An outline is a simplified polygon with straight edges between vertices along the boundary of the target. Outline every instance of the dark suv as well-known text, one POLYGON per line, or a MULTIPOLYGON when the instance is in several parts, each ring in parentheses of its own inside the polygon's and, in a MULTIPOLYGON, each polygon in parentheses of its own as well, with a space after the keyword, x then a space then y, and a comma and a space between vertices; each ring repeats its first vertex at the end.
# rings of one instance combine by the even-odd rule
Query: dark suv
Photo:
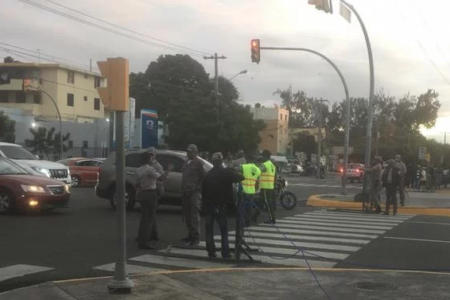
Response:
MULTIPOLYGON (((166 171, 168 165, 172 164, 174 167, 168 178, 164 181, 164 193, 161 200, 161 204, 181 205, 181 199, 182 195, 181 190, 182 166, 187 159, 187 153, 182 151, 162 150, 157 150, 156 159, 166 171)), ((95 188, 97 197, 109 200, 112 208, 115 209, 117 200, 115 195, 116 173, 116 156, 113 152, 104 162, 100 167, 98 182, 95 188)), ((126 151, 125 156, 126 200, 127 204, 127 209, 130 210, 135 206, 135 179, 134 175, 135 171, 141 164, 141 154, 147 149, 132 149, 126 151)), ((207 172, 213 167, 210 163, 201 159, 204 163, 205 171, 207 172)))

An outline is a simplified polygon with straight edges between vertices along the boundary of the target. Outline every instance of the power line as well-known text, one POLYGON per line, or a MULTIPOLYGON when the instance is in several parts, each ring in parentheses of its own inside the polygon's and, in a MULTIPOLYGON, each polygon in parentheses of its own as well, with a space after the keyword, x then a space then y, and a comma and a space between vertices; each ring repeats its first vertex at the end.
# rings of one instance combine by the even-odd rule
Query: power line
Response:
POLYGON ((180 45, 162 40, 145 34, 140 33, 122 26, 117 25, 113 23, 97 18, 82 12, 63 5, 55 2, 51 0, 43 0, 45 1, 64 8, 82 15, 104 23, 115 27, 135 34, 154 40, 187 50, 196 52, 200 54, 208 55, 212 55, 209 53, 190 48, 180 45))
MULTIPOLYGON (((130 35, 107 27, 88 21, 66 13, 62 12, 29 0, 17 0, 24 3, 46 11, 78 22, 101 30, 124 37, 153 46, 162 48, 177 53, 184 52, 176 48, 163 45, 151 42, 147 40, 130 35)), ((194 56, 203 57, 199 54, 191 51, 184 51, 185 53, 189 53, 190 55, 194 56)))

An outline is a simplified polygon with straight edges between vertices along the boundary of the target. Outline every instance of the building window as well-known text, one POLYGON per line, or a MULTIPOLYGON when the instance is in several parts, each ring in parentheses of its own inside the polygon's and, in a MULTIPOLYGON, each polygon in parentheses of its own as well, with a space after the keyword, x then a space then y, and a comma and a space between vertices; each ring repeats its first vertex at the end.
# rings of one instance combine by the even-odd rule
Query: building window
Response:
POLYGON ((288 120, 287 115, 286 113, 285 117, 285 121, 287 121, 288 120))
POLYGON ((8 91, 0 91, 0 103, 6 103, 10 102, 8 100, 8 91))
POLYGON ((99 98, 95 98, 94 101, 94 110, 100 110, 100 100, 99 98))
POLYGON ((69 148, 73 148, 73 140, 69 140, 68 142, 68 146, 69 148))
POLYGON ((280 114, 280 120, 283 120, 283 116, 284 115, 280 114))
POLYGON ((16 103, 26 103, 26 94, 22 91, 18 91, 20 92, 16 92, 16 103))
POLYGON ((88 101, 88 97, 86 96, 84 96, 84 101, 88 101))
POLYGON ((88 78, 88 74, 84 74, 84 78, 87 79, 88 78))
POLYGON ((100 86, 100 81, 101 83, 100 77, 94 77, 94 88, 99 88, 100 86))
POLYGON ((39 94, 34 94, 33 99, 34 104, 41 104, 41 95, 39 94))
POLYGON ((88 141, 83 141, 83 148, 88 148, 88 141))
POLYGON ((68 93, 67 96, 67 106, 72 106, 73 108, 74 104, 74 94, 72 94, 68 93))
POLYGON ((68 71, 67 82, 73 84, 75 83, 75 75, 74 71, 68 71))

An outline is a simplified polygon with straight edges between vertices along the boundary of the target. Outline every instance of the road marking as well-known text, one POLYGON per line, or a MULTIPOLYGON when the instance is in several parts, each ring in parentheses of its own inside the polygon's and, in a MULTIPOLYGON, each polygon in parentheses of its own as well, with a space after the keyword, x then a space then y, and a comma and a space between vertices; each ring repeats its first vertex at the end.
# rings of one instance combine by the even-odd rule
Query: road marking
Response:
POLYGON ((325 223, 337 223, 348 224, 361 225, 376 224, 376 226, 385 226, 383 225, 389 226, 393 226, 391 227, 398 225, 398 223, 390 222, 384 222, 383 220, 383 224, 380 224, 380 222, 376 221, 376 223, 371 221, 367 222, 365 221, 361 221, 341 220, 333 220, 314 217, 310 216, 303 217, 297 216, 293 216, 295 217, 287 217, 283 219, 285 220, 300 221, 302 220, 307 221, 305 220, 312 221, 319 221, 325 223))
POLYGON ((324 210, 318 210, 311 212, 307 212, 307 214, 313 214, 328 215, 332 214, 336 215, 352 217, 352 218, 356 216, 363 217, 377 218, 381 219, 394 220, 411 219, 409 218, 416 216, 412 214, 405 214, 397 215, 396 214, 395 219, 391 216, 387 216, 379 214, 368 214, 361 211, 349 212, 340 212, 324 210))
POLYGON ((332 227, 316 226, 309 225, 291 224, 283 224, 277 223, 276 225, 268 224, 262 224, 258 226, 269 227, 273 227, 275 226, 281 228, 305 229, 328 230, 326 231, 341 232, 360 233, 377 234, 381 234, 385 233, 385 230, 375 230, 361 229, 355 228, 357 229, 347 228, 336 228, 332 227))
POLYGON ((410 238, 392 237, 383 237, 386 239, 404 240, 411 241, 429 242, 442 243, 450 243, 450 241, 440 240, 421 239, 410 238))
MULTIPOLYGON (((127 264, 127 265, 126 269, 128 274, 138 274, 156 272, 165 270, 166 269, 161 269, 149 267, 140 266, 140 265, 127 264)), ((106 271, 114 272, 115 268, 115 263, 111 263, 109 264, 102 265, 100 266, 94 267, 94 269, 106 271)))
MULTIPOLYGON (((300 215, 295 215, 295 217, 311 218, 312 217, 320 219, 335 220, 351 220, 349 219, 360 221, 373 222, 377 222, 382 223, 385 219, 366 217, 368 218, 362 218, 364 217, 358 218, 351 218, 344 216, 321 216, 323 215, 305 213, 305 215, 304 216, 300 215)), ((403 218, 402 220, 392 220, 394 221, 389 220, 391 224, 392 223, 396 223, 399 224, 403 222, 404 222, 403 218)))
MULTIPOLYGON (((289 183, 288 186, 297 186, 314 187, 319 187, 336 188, 340 188, 343 186, 341 185, 336 185, 318 184, 300 183, 289 183)), ((359 186, 347 185, 347 188, 361 188, 361 186, 359 186)))
POLYGON ((328 226, 332 226, 336 228, 363 228, 370 229, 389 230, 391 229, 395 226, 383 226, 371 225, 349 224, 345 224, 332 222, 328 221, 328 222, 320 220, 309 220, 307 219, 303 220, 299 219, 298 221, 296 220, 278 220, 277 223, 290 224, 303 224, 307 225, 328 226))
POLYGON ((0 268, 0 281, 2 281, 17 277, 21 277, 27 275, 53 270, 53 268, 38 266, 22 264, 16 264, 18 265, 14 265, 0 268))
POLYGON ((441 225, 450 226, 450 223, 443 223, 429 222, 413 221, 408 221, 405 223, 413 223, 424 224, 437 225, 441 225))
POLYGON ((228 264, 222 264, 218 263, 199 260, 188 259, 182 258, 177 258, 166 256, 146 254, 138 257, 131 258, 128 260, 162 265, 166 265, 179 267, 196 268, 227 268, 232 267, 228 264))
MULTIPOLYGON (((322 237, 309 236, 299 235, 288 234, 283 232, 279 233, 274 233, 256 232, 250 231, 252 232, 245 232, 245 237, 264 237, 271 238, 286 239, 286 238, 294 240, 307 240, 312 241, 331 242, 346 243, 353 244, 357 244, 364 245, 370 242, 370 240, 347 239, 342 238, 322 237)), ((230 234, 230 236, 234 236, 234 234, 230 234)))
POLYGON ((327 217, 346 218, 356 220, 384 220, 392 222, 400 222, 405 220, 410 219, 410 216, 402 216, 398 215, 393 218, 392 216, 388 216, 377 214, 354 214, 353 216, 348 214, 336 213, 325 213, 317 211, 312 211, 314 212, 308 212, 304 214, 307 215, 312 215, 316 216, 327 217))
POLYGON ((250 232, 258 231, 269 232, 278 232, 298 234, 306 234, 322 236, 334 236, 351 237, 360 238, 373 239, 377 238, 377 235, 364 234, 350 233, 346 233, 332 232, 324 230, 310 230, 294 229, 284 228, 281 230, 276 228, 264 227, 250 227, 250 232))

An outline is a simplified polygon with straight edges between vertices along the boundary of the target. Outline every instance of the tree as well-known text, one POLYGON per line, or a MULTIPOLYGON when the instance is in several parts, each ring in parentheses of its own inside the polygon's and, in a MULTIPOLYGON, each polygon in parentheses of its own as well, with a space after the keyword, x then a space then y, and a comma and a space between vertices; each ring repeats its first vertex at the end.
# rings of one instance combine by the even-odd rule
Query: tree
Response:
MULTIPOLYGON (((56 132, 54 136, 52 146, 52 154, 57 155, 61 154, 60 153, 60 132, 56 132)), ((68 142, 70 139, 70 133, 68 133, 62 136, 63 150, 64 153, 68 151, 70 148, 68 144, 68 142)))
MULTIPOLYGON (((45 155, 48 159, 50 154, 53 154, 55 156, 59 155, 60 151, 60 132, 55 132, 55 127, 48 130, 44 127, 38 127, 38 129, 30 128, 30 132, 33 136, 33 139, 25 139, 25 147, 30 148, 33 153, 41 155, 45 155)), ((70 133, 65 134, 67 135, 63 135, 63 152, 67 152, 69 149, 68 145, 64 144, 70 139, 70 133)))
POLYGON ((15 143, 15 121, 10 119, 8 115, 7 115, 2 111, 0 111, 0 141, 5 142, 11 143, 15 143))
POLYGON ((4 58, 4 63, 13 63, 15 62, 14 58, 10 57, 12 56, 8 56, 4 58))

